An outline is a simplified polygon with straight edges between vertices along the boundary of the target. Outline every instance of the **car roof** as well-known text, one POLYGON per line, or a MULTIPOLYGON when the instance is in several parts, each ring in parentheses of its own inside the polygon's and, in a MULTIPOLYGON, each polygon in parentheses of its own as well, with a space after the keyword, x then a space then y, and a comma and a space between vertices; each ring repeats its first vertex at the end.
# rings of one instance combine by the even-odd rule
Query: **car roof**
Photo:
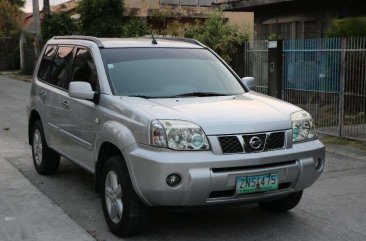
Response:
POLYGON ((95 43, 101 48, 118 48, 141 47, 148 47, 183 48, 202 48, 205 46, 196 40, 187 38, 163 37, 155 37, 156 44, 151 37, 133 38, 99 38, 88 36, 80 36, 74 35, 72 36, 57 36, 53 38, 49 41, 49 44, 76 44, 79 42, 90 41, 95 43))

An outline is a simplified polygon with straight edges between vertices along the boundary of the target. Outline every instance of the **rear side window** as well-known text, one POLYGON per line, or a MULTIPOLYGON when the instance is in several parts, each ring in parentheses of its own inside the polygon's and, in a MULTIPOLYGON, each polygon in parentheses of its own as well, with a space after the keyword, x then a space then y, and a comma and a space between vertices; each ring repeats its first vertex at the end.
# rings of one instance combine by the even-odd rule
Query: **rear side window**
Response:
POLYGON ((52 45, 48 45, 50 46, 47 46, 43 57, 39 68, 37 77, 41 80, 46 81, 48 81, 50 72, 51 72, 53 65, 53 59, 55 55, 57 47, 58 46, 52 45))
MULTIPOLYGON (((88 82, 91 84, 93 91, 96 91, 98 86, 98 78, 95 64, 93 58, 89 50, 83 48, 79 48, 76 53, 73 63, 71 78, 71 81, 75 81, 88 82)), ((68 89, 68 83, 66 87, 64 88, 68 89)))
POLYGON ((49 82, 51 84, 56 86, 63 87, 64 83, 67 79, 69 72, 70 68, 70 64, 72 60, 73 54, 73 47, 69 46, 59 46, 56 56, 54 60, 54 65, 51 71, 49 82))

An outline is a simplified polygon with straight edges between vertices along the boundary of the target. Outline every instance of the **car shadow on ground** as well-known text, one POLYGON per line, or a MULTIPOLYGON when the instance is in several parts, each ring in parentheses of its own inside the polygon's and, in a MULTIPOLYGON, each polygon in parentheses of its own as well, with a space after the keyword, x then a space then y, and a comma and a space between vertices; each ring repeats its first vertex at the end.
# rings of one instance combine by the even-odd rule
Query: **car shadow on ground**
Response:
MULTIPOLYGON (((283 228, 290 226, 294 223, 299 223, 299 217, 295 214, 291 212, 283 213, 270 213, 262 210, 255 204, 247 204, 249 205, 222 206, 216 206, 207 208, 179 209, 153 208, 151 211, 151 216, 141 232, 133 237, 134 240, 143 240, 148 239, 165 240, 169 239, 196 240, 219 239, 232 238, 241 239, 240 235, 253 235, 258 234, 264 238, 278 232, 277 228, 283 228)), ((49 196, 63 209, 83 227, 99 240, 109 240, 113 237, 117 239, 114 235, 110 233, 105 223, 100 203, 100 198, 98 194, 94 193, 94 188, 93 183, 94 179, 93 175, 75 165, 63 160, 58 173, 52 177, 46 177, 51 179, 57 187, 58 193, 50 193, 49 189, 45 193, 49 196), (67 200, 59 197, 61 192, 68 197, 67 200)))

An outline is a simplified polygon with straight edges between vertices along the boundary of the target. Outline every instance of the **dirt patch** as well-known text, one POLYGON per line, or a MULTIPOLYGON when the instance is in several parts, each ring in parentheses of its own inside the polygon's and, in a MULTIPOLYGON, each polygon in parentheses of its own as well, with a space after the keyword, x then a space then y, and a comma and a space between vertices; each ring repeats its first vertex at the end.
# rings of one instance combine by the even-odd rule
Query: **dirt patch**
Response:
POLYGON ((341 137, 331 136, 325 135, 321 135, 320 137, 321 141, 325 144, 330 144, 343 145, 356 147, 364 151, 366 151, 366 141, 361 141, 349 139, 341 137))
POLYGON ((1 72, 0 70, 0 75, 10 78, 23 81, 26 82, 31 82, 32 80, 32 76, 24 75, 17 71, 3 71, 1 72))

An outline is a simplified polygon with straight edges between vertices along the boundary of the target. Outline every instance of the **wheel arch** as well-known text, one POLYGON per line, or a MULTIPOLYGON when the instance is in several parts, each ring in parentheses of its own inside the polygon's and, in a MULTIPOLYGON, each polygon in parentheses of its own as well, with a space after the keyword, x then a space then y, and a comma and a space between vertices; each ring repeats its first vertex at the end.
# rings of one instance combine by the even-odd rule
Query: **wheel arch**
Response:
POLYGON ((111 142, 107 141, 106 141, 101 144, 101 145, 98 152, 97 160, 95 166, 95 173, 94 184, 95 190, 98 194, 100 191, 100 187, 99 182, 100 184, 100 178, 102 174, 103 167, 107 159, 113 156, 119 155, 123 157, 124 159, 122 151, 116 145, 111 142))

